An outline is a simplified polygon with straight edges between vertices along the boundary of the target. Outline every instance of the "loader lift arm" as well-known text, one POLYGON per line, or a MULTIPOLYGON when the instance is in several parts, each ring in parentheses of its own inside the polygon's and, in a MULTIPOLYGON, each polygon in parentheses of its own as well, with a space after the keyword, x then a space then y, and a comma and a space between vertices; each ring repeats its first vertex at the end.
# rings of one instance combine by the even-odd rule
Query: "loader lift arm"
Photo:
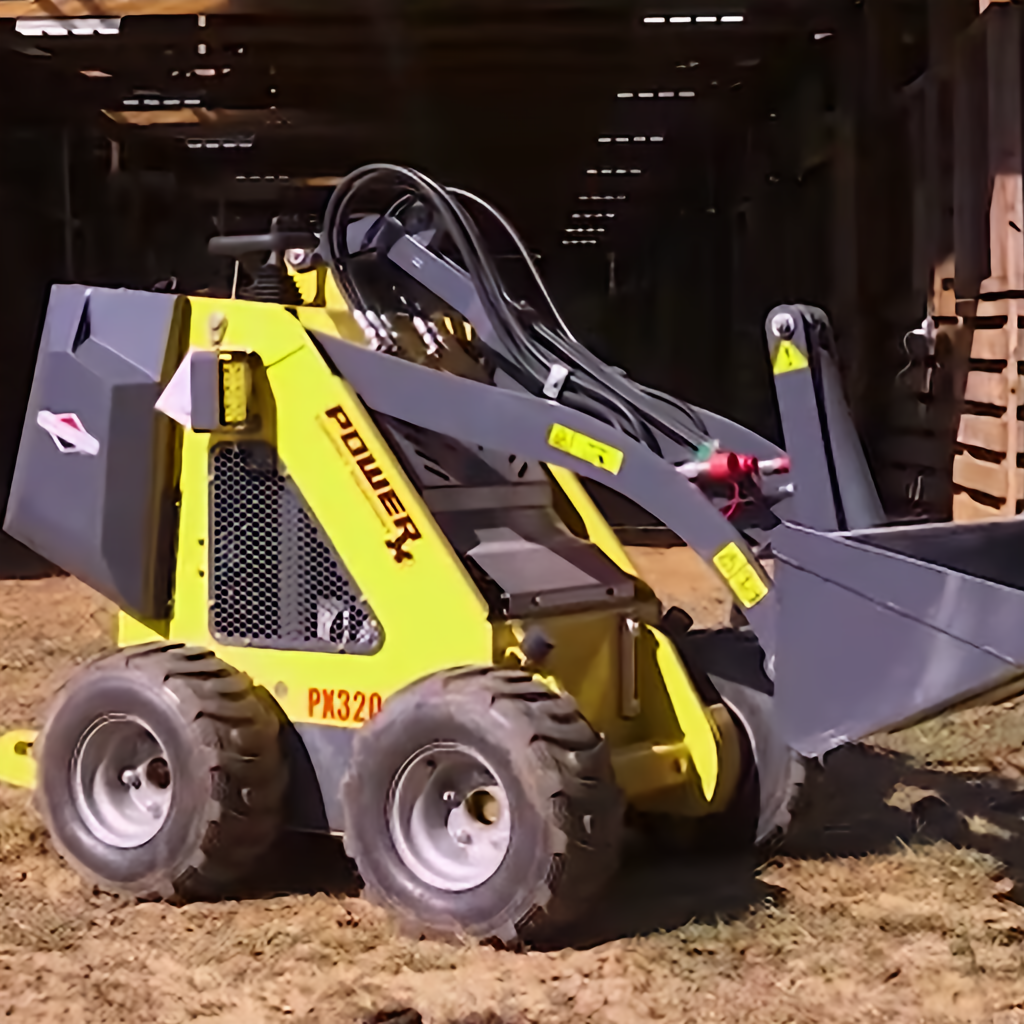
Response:
MULTIPOLYGON (((1024 650, 1010 624, 1024 615, 1024 590, 974 574, 971 565, 991 560, 991 543, 976 539, 973 558, 943 559, 947 543, 958 544, 956 526, 888 527, 841 389, 827 316, 808 306, 780 306, 768 314, 766 336, 792 472, 780 478, 757 481, 779 518, 765 532, 778 566, 774 585, 744 537, 701 488, 687 481, 676 464, 694 455, 673 431, 652 426, 655 443, 644 443, 600 419, 534 393, 506 371, 510 342, 494 322, 494 298, 482 295, 477 278, 435 250, 435 231, 406 231, 386 215, 343 224, 347 250, 362 251, 368 236, 375 251, 468 319, 488 347, 498 354, 497 388, 450 376, 321 335, 317 342, 338 371, 353 382, 368 405, 473 443, 483 443, 568 468, 626 495, 674 531, 726 580, 762 646, 766 671, 776 684, 780 719, 787 741, 804 755, 819 756, 834 746, 937 713, 963 700, 1000 689, 1024 671, 1024 650), (589 462, 550 444, 565 429, 616 455, 615 473, 600 459, 589 462)), ((737 424, 696 409, 703 430, 728 447, 768 460, 786 453, 737 424)), ((319 252, 331 258, 329 226, 326 222, 319 252)), ((978 538, 994 536, 979 523, 978 538)))
POLYGON ((356 388, 363 402, 371 409, 472 444, 560 466, 612 487, 660 519, 717 570, 741 603, 769 659, 774 655, 776 606, 772 584, 740 532, 719 513, 702 491, 662 457, 602 421, 553 402, 516 391, 499 388, 447 374, 315 332, 315 339, 335 369, 356 388), (565 449, 574 447, 588 457, 580 457, 565 449))

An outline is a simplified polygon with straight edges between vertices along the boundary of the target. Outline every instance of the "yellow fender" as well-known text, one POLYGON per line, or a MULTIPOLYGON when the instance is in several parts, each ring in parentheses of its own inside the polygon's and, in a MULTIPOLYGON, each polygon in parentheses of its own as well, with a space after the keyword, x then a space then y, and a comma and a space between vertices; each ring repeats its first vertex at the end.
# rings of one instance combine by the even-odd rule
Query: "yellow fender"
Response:
POLYGON ((38 734, 36 730, 15 730, 0 736, 0 781, 16 787, 34 789, 36 782, 36 763, 32 755, 33 746, 38 734))

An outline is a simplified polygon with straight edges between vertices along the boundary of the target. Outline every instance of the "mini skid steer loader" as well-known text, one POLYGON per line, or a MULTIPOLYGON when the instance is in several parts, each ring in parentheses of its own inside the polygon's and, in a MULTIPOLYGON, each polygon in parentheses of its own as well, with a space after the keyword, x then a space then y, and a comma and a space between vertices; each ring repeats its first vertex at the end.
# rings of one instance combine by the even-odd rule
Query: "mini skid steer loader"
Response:
POLYGON ((4 529, 120 606, 118 650, 78 670, 57 695, 40 734, 16 732, 0 739, 0 776, 31 787, 57 848, 78 871, 107 889, 143 897, 212 897, 231 892, 283 828, 340 834, 372 897, 424 929, 509 943, 552 932, 587 908, 616 868, 626 821, 683 842, 764 843, 786 828, 805 757, 986 693, 1002 700, 1024 665, 1022 524, 887 526, 838 385, 827 322, 819 311, 787 305, 770 314, 767 334, 788 453, 737 424, 637 384, 580 346, 557 314, 515 230, 486 202, 403 168, 371 164, 342 180, 316 234, 275 222, 269 235, 213 238, 211 252, 257 265, 243 297, 230 300, 72 286, 53 287, 4 529), (732 631, 698 632, 681 609, 662 610, 594 501, 604 486, 631 498, 688 543, 728 585, 748 625, 732 631), (483 240, 485 228, 513 241, 530 276, 514 297, 483 240))

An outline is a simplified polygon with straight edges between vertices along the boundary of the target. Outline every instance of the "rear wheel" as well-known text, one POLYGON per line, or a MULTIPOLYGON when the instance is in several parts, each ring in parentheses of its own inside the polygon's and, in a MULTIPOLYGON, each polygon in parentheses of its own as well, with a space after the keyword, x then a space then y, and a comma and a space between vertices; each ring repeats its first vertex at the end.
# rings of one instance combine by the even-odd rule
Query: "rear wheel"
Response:
POLYGON ((658 816, 647 822, 657 837, 672 846, 709 851, 726 851, 757 847, 771 847, 785 837, 806 775, 803 758, 784 742, 775 713, 774 686, 763 671, 763 651, 750 629, 683 632, 672 636, 690 671, 706 679, 710 694, 717 694, 730 712, 740 735, 742 750, 741 774, 735 795, 722 812, 702 818, 687 819, 658 816))
POLYGON ((277 716, 249 680, 204 649, 163 643, 125 649, 96 661, 76 673, 59 693, 35 749, 38 762, 37 804, 59 852, 84 876, 111 891, 140 897, 213 897, 225 892, 244 875, 277 834, 287 773, 279 746, 277 716))
POLYGON ((714 683, 742 733, 750 755, 736 798, 721 817, 728 819, 731 825, 727 832, 745 845, 770 846, 783 838, 789 827, 805 776, 803 759, 781 739, 775 719, 773 697, 735 682, 717 678, 714 683))
POLYGON ((343 788, 346 848, 360 870, 369 897, 431 933, 470 936, 510 943, 519 938, 533 938, 580 915, 618 866, 624 804, 613 778, 608 748, 580 714, 571 697, 556 694, 523 672, 476 669, 437 674, 400 692, 357 734, 343 788))

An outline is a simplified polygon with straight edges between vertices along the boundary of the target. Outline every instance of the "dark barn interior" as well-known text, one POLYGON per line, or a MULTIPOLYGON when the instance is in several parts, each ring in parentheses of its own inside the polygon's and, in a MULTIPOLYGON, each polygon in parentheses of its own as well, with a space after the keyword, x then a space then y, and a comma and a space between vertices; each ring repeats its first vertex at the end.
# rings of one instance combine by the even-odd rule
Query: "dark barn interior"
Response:
MULTIPOLYGON (((0 505, 10 480, 47 290, 55 281, 228 294, 233 266, 205 254, 210 235, 266 230, 272 215, 321 213, 334 179, 364 162, 401 162, 488 198, 519 227, 570 324, 604 356, 637 377, 778 438, 762 324, 771 306, 791 300, 823 307, 834 321, 848 397, 888 510, 894 515, 940 518, 1014 514, 1019 510, 1015 305, 1024 288, 1020 239, 993 212, 1000 201, 1020 205, 1020 7, 967 0, 496 0, 485 4, 458 0, 131 2, 124 0, 0 0, 0 284, 4 308, 0 337, 0 505)), ((32 570, 29 557, 9 540, 0 550, 7 573, 32 570)))

